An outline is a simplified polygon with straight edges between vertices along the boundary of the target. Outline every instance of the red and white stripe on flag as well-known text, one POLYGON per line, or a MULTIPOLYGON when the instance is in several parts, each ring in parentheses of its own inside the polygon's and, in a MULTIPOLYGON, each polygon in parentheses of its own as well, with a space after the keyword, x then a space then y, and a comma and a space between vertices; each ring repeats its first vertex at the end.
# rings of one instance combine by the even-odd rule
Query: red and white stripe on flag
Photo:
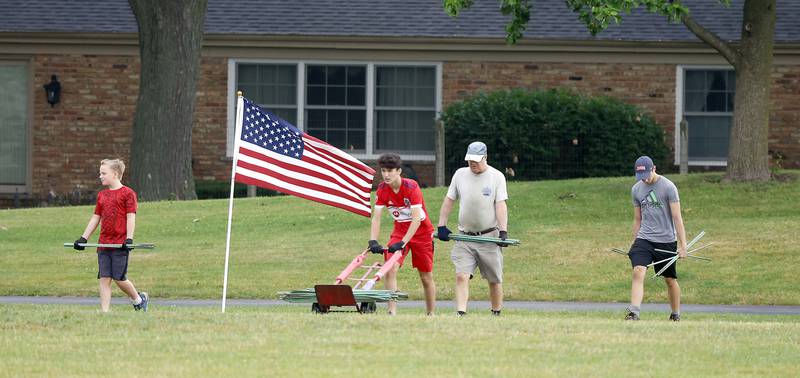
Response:
POLYGON ((299 131, 294 126, 244 99, 241 121, 237 120, 237 125, 240 136, 236 153, 235 181, 274 190, 343 209, 367 217, 371 215, 370 194, 375 170, 344 152, 319 139, 299 131))

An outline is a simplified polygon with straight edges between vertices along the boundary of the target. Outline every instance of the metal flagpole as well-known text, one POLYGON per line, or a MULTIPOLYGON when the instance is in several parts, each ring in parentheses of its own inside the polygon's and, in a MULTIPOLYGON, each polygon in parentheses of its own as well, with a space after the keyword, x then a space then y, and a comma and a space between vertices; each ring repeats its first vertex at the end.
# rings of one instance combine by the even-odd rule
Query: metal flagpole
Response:
POLYGON ((241 91, 237 91, 236 119, 234 124, 235 132, 234 146, 232 163, 230 191, 227 228, 223 286, 222 300, 221 305, 221 312, 225 313, 228 276, 231 228, 233 207, 235 174, 239 151, 239 142, 241 134, 241 130, 243 123, 243 99, 241 91))

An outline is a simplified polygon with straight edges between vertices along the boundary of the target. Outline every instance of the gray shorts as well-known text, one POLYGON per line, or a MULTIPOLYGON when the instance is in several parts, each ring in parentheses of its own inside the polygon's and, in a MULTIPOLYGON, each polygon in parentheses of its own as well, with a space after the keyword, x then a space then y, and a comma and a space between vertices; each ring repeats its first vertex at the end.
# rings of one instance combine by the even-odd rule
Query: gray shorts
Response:
MULTIPOLYGON (((502 283, 503 271, 503 256, 501 247, 493 243, 470 242, 456 241, 451 253, 451 259, 456 269, 456 273, 462 273, 473 274, 478 267, 482 277, 486 279, 491 283, 502 283)), ((500 232, 496 230, 486 234, 484 236, 498 237, 500 232)))
POLYGON ((101 250, 97 252, 98 258, 98 279, 102 277, 109 277, 117 281, 124 281, 128 278, 126 276, 128 264, 129 251, 115 249, 113 250, 101 250))

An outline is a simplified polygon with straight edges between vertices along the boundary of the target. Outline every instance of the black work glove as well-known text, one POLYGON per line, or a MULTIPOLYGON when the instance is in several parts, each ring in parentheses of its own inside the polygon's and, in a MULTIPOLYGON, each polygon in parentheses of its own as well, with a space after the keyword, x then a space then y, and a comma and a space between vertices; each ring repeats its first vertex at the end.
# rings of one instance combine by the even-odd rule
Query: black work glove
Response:
POLYGON ((85 247, 83 246, 78 245, 80 244, 87 243, 87 239, 81 236, 81 237, 74 241, 73 248, 80 251, 85 250, 85 247))
POLYGON ((129 246, 133 244, 133 239, 129 238, 124 241, 120 248, 121 250, 130 251, 132 248, 129 246))
MULTIPOLYGON (((499 238, 504 241, 508 238, 508 234, 507 231, 499 231, 499 238)), ((502 247, 508 247, 509 245, 508 243, 500 242, 496 243, 496 244, 502 247)))
POLYGON ((384 248, 375 240, 369 240, 368 243, 370 252, 377 254, 381 254, 384 252, 384 248))
POLYGON ((393 253, 397 251, 402 250, 404 246, 404 242, 403 241, 399 241, 390 245, 389 245, 388 249, 389 253, 393 253))
POLYGON ((437 231, 437 236, 439 240, 444 241, 449 241, 450 239, 449 235, 453 232, 446 227, 448 226, 438 226, 437 231))

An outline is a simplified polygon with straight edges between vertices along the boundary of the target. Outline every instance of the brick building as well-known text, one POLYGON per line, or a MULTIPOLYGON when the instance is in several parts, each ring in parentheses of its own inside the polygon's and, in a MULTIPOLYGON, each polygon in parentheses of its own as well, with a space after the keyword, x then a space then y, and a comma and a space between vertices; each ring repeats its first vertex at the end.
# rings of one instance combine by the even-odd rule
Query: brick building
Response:
MULTIPOLYGON (((586 95, 609 95, 641 107, 652 114, 678 148, 675 131, 681 117, 690 121, 690 165, 724 167, 735 88, 731 68, 717 52, 695 38, 683 25, 667 23, 663 17, 637 12, 593 38, 561 0, 536 0, 528 32, 516 46, 504 44, 506 18, 500 14, 495 1, 482 1, 453 20, 443 13, 440 0, 379 1, 367 0, 314 0, 297 3, 275 0, 209 0, 193 135, 193 163, 196 181, 229 180, 236 89, 299 127, 369 162, 385 151, 397 151, 411 164, 424 184, 433 184, 434 146, 434 119, 446 105, 477 92, 508 88, 572 88, 586 95)), ((95 178, 98 160, 108 157, 128 157, 139 78, 138 44, 135 19, 126 1, 48 0, 22 3, 0 0, 0 197, 20 196, 37 199, 98 190, 95 178), (41 87, 50 81, 53 74, 61 84, 60 103, 50 106, 41 87)), ((769 145, 771 151, 782 156, 783 167, 800 168, 800 23, 800 2, 778 2, 769 145)), ((731 9, 706 1, 685 1, 698 21, 727 41, 739 39, 742 0, 734 0, 731 9)))

